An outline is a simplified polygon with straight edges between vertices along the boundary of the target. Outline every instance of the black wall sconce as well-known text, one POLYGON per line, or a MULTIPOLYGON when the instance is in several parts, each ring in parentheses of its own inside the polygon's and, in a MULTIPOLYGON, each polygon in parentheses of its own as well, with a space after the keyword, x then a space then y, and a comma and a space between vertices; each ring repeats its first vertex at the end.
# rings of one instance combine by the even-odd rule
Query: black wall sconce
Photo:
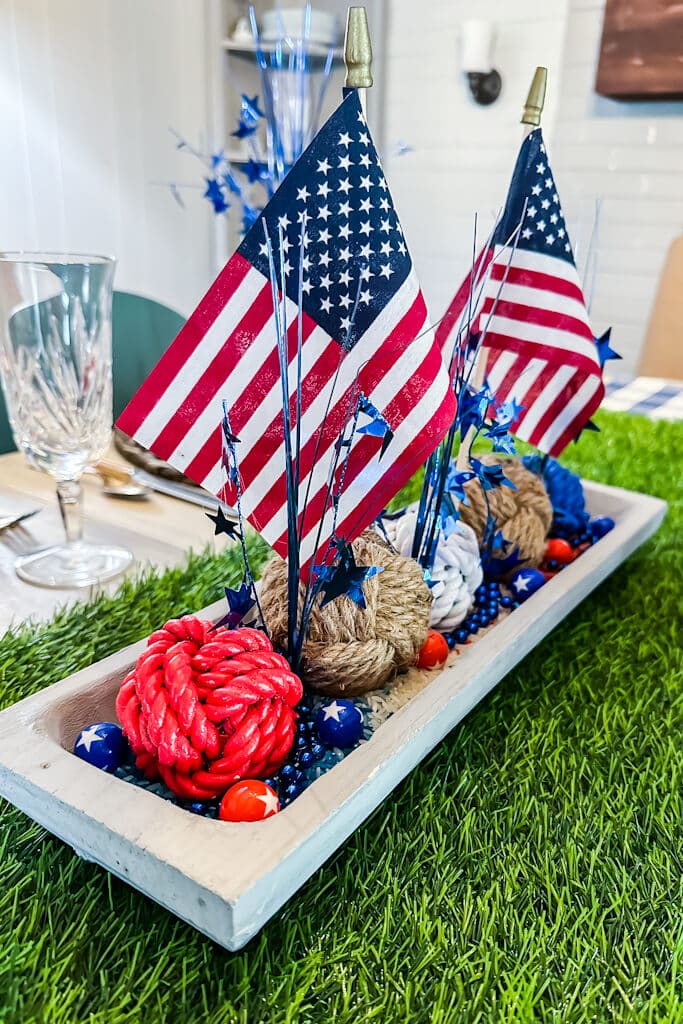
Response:
POLYGON ((472 19, 462 22, 462 69, 467 76, 470 92, 476 103, 480 105, 490 105, 499 97, 502 87, 502 80, 498 71, 492 67, 491 55, 494 39, 494 29, 492 23, 478 19, 472 19))

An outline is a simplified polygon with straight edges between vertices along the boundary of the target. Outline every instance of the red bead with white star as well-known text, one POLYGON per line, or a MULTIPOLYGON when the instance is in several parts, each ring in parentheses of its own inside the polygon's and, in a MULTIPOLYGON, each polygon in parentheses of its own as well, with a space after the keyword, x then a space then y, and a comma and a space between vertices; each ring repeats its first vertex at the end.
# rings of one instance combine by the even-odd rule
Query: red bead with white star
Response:
POLYGON ((235 822, 250 822, 263 820, 277 813, 280 809, 279 800, 274 790, 263 781, 250 779, 238 782, 227 791, 221 801, 219 808, 219 818, 224 821, 235 822))

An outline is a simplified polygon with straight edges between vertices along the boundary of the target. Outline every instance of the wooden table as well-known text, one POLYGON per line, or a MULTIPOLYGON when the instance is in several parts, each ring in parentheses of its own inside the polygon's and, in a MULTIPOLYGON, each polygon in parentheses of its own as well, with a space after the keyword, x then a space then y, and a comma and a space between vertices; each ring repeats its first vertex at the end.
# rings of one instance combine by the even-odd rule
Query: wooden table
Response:
MULTIPOLYGON (((86 588, 79 590, 52 590, 26 584, 17 577, 13 567, 17 555, 62 541, 64 534, 58 507, 54 481, 48 475, 32 469, 20 453, 0 455, 0 513, 7 513, 41 507, 41 512, 22 525, 0 532, 0 636, 10 625, 29 620, 50 619, 57 609, 68 603, 90 600, 98 588, 86 588)), ((190 549, 197 551, 209 545, 220 551, 225 545, 225 537, 213 538, 212 526, 201 507, 156 493, 145 500, 114 498, 103 494, 98 478, 86 475, 83 479, 84 501, 84 538, 92 542, 103 541, 121 544, 133 551, 134 561, 127 575, 136 575, 149 566, 165 568, 184 562, 190 549)), ((112 592, 120 583, 120 578, 100 589, 112 592)), ((113 461, 123 464, 117 452, 107 455, 113 461)))

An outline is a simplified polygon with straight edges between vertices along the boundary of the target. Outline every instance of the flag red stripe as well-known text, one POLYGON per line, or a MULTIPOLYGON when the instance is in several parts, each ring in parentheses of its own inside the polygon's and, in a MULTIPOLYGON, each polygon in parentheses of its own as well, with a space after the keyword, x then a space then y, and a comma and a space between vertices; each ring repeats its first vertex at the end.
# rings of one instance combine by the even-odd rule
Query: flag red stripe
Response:
POLYGON ((565 297, 573 299, 584 305, 585 301, 581 288, 569 280, 553 275, 518 267, 510 266, 497 260, 494 264, 491 273, 491 279, 498 282, 505 279, 506 284, 530 287, 549 292, 554 292, 565 297))
POLYGON ((249 262, 236 253, 223 269, 157 365, 153 373, 148 376, 117 421, 117 426, 131 437, 141 426, 149 413, 176 378, 191 355, 195 351, 214 322, 240 286, 242 282, 252 268, 249 262))
POLYGON ((558 366, 568 364, 589 374, 596 373, 598 366, 597 361, 592 361, 589 357, 568 349, 559 349, 496 332, 487 331, 485 338, 485 345, 493 351, 508 352, 513 352, 530 360, 534 358, 545 359, 558 366))
MULTIPOLYGON (((432 417, 410 444, 403 450, 401 458, 401 480, 409 479, 424 463, 436 446, 435 439, 441 439, 450 427, 455 414, 452 391, 449 390, 432 417)), ((376 518, 386 505, 389 496, 393 497, 399 488, 395 477, 397 469, 396 465, 391 465, 370 492, 362 509, 355 509, 337 524, 337 532, 340 536, 354 537, 360 525, 376 518)), ((310 566, 310 562, 304 568, 307 573, 310 566)))
POLYGON ((440 349, 444 349, 452 333, 458 325, 463 311, 470 301, 470 295, 474 306, 477 293, 493 257, 493 249, 489 248, 485 256, 480 252, 474 267, 468 274, 456 294, 443 318, 437 326, 435 332, 435 340, 440 349), (477 282, 472 286, 473 274, 478 269, 477 282))
POLYGON ((264 279, 264 285, 238 325, 226 339, 222 347, 206 368, 181 405, 149 447, 162 459, 169 459, 196 420, 198 416, 219 393, 222 386, 273 314, 272 292, 270 283, 264 279))
MULTIPOLYGON (((410 308, 387 337, 382 348, 360 371, 357 384, 351 383, 334 402, 324 423, 320 426, 322 437, 317 455, 318 463, 329 458, 331 448, 338 437, 347 418, 352 397, 361 389, 368 396, 381 381, 384 375, 403 353, 407 344, 413 341, 425 323, 426 311, 423 297, 420 291, 410 308)), ((254 525, 261 524, 265 527, 284 504, 284 490, 285 482, 284 473, 273 484, 269 493, 252 512, 250 519, 254 525)), ((300 476, 303 481, 312 470, 320 430, 302 442, 300 456, 300 476)), ((312 507, 315 496, 309 499, 306 514, 306 523, 316 522, 312 507)))
MULTIPOLYGON (((273 337, 264 350, 265 362, 253 376, 255 386, 244 390, 238 402, 232 404, 229 409, 232 432, 238 437, 263 400, 280 380, 279 358, 275 341, 275 327, 273 324, 273 337)), ((187 467, 186 472, 192 479, 205 480, 212 471, 221 455, 222 447, 221 429, 219 425, 187 467)), ((248 460, 255 457, 257 462, 264 462, 264 452, 269 448, 265 432, 263 438, 256 448, 243 450, 244 446, 239 449, 240 471, 245 480, 251 478, 251 468, 248 460)), ((288 363, 295 359, 298 346, 298 319, 293 319, 287 330, 288 363)), ((315 328, 317 323, 304 312, 302 318, 302 347, 315 328)), ((283 415, 279 413, 279 436, 270 454, 282 444, 282 429, 283 415)), ((292 406, 290 401, 290 416, 292 406)))
POLYGON ((561 454, 565 447, 576 438, 581 429, 598 409, 604 396, 604 385, 601 381, 592 398, 583 407, 550 447, 549 454, 555 457, 561 454))
MULTIPOLYGON (((559 313, 543 306, 529 306, 500 299, 496 302, 495 298, 487 298, 482 309, 482 316, 487 316, 493 309, 492 324, 496 317, 504 317, 524 323, 530 323, 535 325, 564 331, 571 335, 583 338, 593 344, 593 334, 586 322, 565 313, 559 313)), ((529 341, 528 345, 537 345, 538 343, 529 341)), ((571 344, 571 339, 567 339, 567 344, 571 344)), ((488 333, 485 342, 488 346, 488 333)))
MULTIPOLYGON (((415 394, 422 394, 427 391, 437 376, 442 366, 441 354, 435 346, 430 346, 421 364, 413 373, 410 378, 383 409, 383 414, 389 424, 398 425, 405 419, 415 405, 415 394)), ((355 444, 347 465, 344 477, 345 488, 349 486, 366 467, 368 459, 364 457, 362 447, 368 447, 371 441, 375 449, 379 452, 380 444, 377 439, 361 437, 355 444)), ((306 519, 302 531, 302 536, 307 536, 306 524, 312 524, 315 530, 327 510, 327 481, 309 500, 306 511, 306 519)), ((286 531, 283 532, 274 546, 278 549, 278 544, 286 546, 286 531)), ((382 507, 392 495, 382 491, 382 507)), ((370 390, 362 386, 363 393, 369 394, 370 390)))

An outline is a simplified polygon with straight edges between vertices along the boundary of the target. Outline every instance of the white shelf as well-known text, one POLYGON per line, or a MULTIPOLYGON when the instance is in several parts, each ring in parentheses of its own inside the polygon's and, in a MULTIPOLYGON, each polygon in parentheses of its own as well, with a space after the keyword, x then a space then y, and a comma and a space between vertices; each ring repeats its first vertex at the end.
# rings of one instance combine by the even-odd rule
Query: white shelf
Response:
MULTIPOLYGON (((253 41, 234 40, 230 38, 225 38, 222 43, 223 50, 240 58, 253 61, 257 53, 257 44, 253 41)), ((329 46, 313 42, 308 42, 305 47, 305 52, 308 59, 315 67, 323 67, 327 59, 330 48, 329 46)), ((343 62, 344 52, 342 47, 333 47, 333 66, 337 66, 343 62)), ((263 42, 259 48, 264 55, 271 56, 276 54, 276 46, 272 43, 263 42)), ((282 51, 287 58, 294 50, 283 43, 282 51)))

